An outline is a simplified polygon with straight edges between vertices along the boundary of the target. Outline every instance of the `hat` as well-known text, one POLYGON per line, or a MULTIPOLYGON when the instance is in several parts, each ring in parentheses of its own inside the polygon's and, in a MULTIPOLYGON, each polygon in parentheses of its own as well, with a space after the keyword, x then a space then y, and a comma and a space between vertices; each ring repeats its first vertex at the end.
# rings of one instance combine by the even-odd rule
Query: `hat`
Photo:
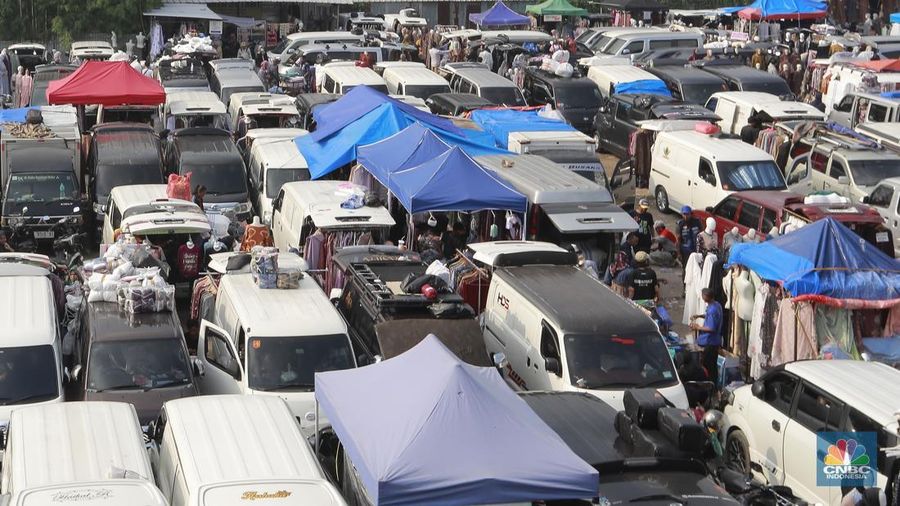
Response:
POLYGON ((691 207, 687 205, 683 205, 681 209, 681 214, 690 214, 692 211, 691 207))
POLYGON ((649 201, 645 198, 644 198, 639 201, 639 207, 644 208, 649 208, 649 201))
POLYGON ((648 261, 649 260, 649 256, 647 252, 643 251, 640 251, 635 254, 634 258, 637 263, 644 263, 648 261))

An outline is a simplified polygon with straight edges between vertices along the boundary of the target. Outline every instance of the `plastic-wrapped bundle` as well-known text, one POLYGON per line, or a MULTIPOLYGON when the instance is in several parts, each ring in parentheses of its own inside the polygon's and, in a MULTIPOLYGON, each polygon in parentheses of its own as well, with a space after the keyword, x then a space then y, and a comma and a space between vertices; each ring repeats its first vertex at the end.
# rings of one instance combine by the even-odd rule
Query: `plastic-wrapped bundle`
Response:
POLYGON ((278 252, 277 248, 255 246, 251 252, 251 274, 258 287, 262 289, 277 289, 278 264, 277 260, 278 252))
POLYGON ((278 270, 277 279, 277 289, 298 289, 302 274, 300 270, 296 268, 283 268, 278 270))

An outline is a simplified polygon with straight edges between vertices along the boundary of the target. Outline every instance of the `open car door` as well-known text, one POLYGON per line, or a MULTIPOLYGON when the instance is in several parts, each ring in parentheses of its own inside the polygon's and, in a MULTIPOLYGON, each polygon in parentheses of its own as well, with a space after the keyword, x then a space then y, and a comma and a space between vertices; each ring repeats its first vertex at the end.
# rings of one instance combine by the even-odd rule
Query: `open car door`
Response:
POLYGON ((201 394, 237 394, 242 392, 240 386, 244 373, 239 358, 229 334, 221 328, 210 323, 206 320, 201 320, 197 349, 197 358, 202 365, 201 373, 198 382, 201 394))

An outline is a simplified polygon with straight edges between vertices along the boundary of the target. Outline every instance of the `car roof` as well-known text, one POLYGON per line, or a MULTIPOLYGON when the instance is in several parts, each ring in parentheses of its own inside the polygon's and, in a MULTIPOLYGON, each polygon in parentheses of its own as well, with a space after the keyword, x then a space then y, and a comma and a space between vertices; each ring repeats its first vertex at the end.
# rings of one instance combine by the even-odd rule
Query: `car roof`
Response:
POLYGON ((614 38, 626 40, 642 39, 646 38, 651 39, 662 39, 666 40, 687 39, 699 39, 705 37, 701 32, 691 31, 674 32, 666 30, 652 29, 654 30, 639 31, 620 33, 615 34, 614 38))
POLYGON ((532 257, 549 257, 555 254, 569 254, 568 251, 553 243, 537 241, 525 241, 510 240, 506 241, 493 241, 467 244, 468 249, 473 252, 473 259, 486 265, 495 266, 504 257, 512 257, 527 258, 530 253, 532 257))
POLYGON ((346 209, 341 207, 341 203, 345 198, 338 193, 349 187, 359 191, 365 191, 363 187, 344 181, 326 180, 290 182, 285 184, 281 187, 286 195, 290 195, 304 210, 312 218, 315 225, 322 228, 358 228, 368 226, 374 227, 395 225, 395 221, 383 206, 366 206, 356 209, 346 209))
POLYGON ((765 103, 775 103, 781 101, 779 97, 770 93, 747 91, 723 91, 714 93, 710 98, 714 98, 723 99, 750 107, 765 103))
MULTIPOLYGON (((111 201, 114 201, 119 211, 125 214, 130 208, 141 205, 146 205, 156 201, 160 201, 167 200, 166 184, 143 184, 141 185, 125 185, 117 186, 112 189, 110 196, 111 201)), ((188 203, 189 201, 178 200, 182 202, 188 203)))
POLYGON ((176 130, 170 134, 182 153, 228 153, 237 152, 237 149, 230 135, 227 131, 220 129, 204 127, 196 127, 176 130))
POLYGON ((119 166, 161 164, 159 139, 152 127, 143 124, 118 122, 116 123, 107 123, 93 127, 94 139, 96 144, 98 163, 102 165, 114 165, 119 166))
POLYGON ((121 309, 117 303, 111 302, 88 302, 89 339, 96 342, 157 339, 178 339, 183 340, 181 328, 175 313, 168 311, 148 313, 130 314, 121 309))
POLYGON ((516 87, 513 82, 501 76, 482 66, 481 68, 461 68, 455 72, 461 77, 469 80, 480 87, 490 88, 497 87, 516 87))
POLYGON ((704 65, 702 69, 720 76, 728 80, 747 81, 755 80, 758 81, 784 81, 781 77, 769 73, 764 71, 742 65, 704 65))
POLYGON ((324 73, 330 77, 335 81, 343 85, 385 85, 384 78, 370 68, 339 64, 340 65, 324 65, 322 68, 324 73))
POLYGON ((364 36, 361 34, 358 35, 351 32, 343 31, 317 31, 312 32, 298 32, 287 35, 288 40, 293 41, 302 39, 333 38, 337 40, 341 40, 345 38, 363 40, 364 36))
POLYGON ((389 67, 384 70, 385 79, 392 75, 396 78, 398 82, 407 84, 442 85, 449 89, 449 84, 446 79, 426 68, 412 67, 389 67))
POLYGON ((0 332, 0 347, 30 346, 51 344, 57 340, 56 316, 55 312, 56 304, 51 284, 46 275, 19 275, 6 276, 0 275, 0 319, 3 323, 3 332, 0 332))
POLYGON ((567 203, 613 203, 612 197, 606 189, 574 172, 539 155, 511 155, 488 155, 476 157, 477 161, 495 172, 515 189, 526 196, 532 204, 567 203))
POLYGON ((894 414, 897 410, 900 397, 900 371, 882 363, 857 360, 805 360, 785 364, 784 369, 817 386, 863 413, 879 423, 888 426, 898 424, 894 414))
POLYGON ((667 138, 692 149, 703 151, 704 155, 718 161, 753 161, 774 160, 768 153, 754 146, 743 142, 737 138, 720 137, 690 130, 683 131, 667 131, 658 133, 657 141, 667 138))
POLYGON ((299 115, 293 101, 289 104, 268 103, 243 105, 241 109, 245 116, 254 115, 264 115, 268 114, 277 115, 299 115))
POLYGON ((804 196, 791 192, 763 190, 746 190, 733 193, 730 196, 758 204, 764 207, 776 209, 782 208, 789 203, 803 203, 804 196))
POLYGON ((296 95, 295 101, 298 105, 302 105, 308 109, 313 108, 319 105, 331 103, 341 98, 342 95, 326 93, 305 93, 296 95))
POLYGON ((298 128, 254 128, 247 132, 246 137, 255 141, 257 140, 270 139, 292 139, 309 133, 307 130, 298 128))
POLYGON ((708 73, 696 68, 691 68, 675 65, 670 66, 652 67, 645 69, 649 72, 659 77, 669 78, 686 83, 724 83, 723 79, 716 75, 708 73))
POLYGON ((430 96, 428 100, 431 101, 443 102, 454 107, 464 106, 465 107, 471 106, 476 108, 480 107, 489 106, 493 107, 494 104, 480 96, 468 93, 438 93, 430 96))
POLYGON ((293 137, 289 138, 259 139, 258 142, 254 142, 251 148, 251 158, 259 159, 262 164, 268 169, 292 168, 309 168, 308 163, 297 147, 293 137))

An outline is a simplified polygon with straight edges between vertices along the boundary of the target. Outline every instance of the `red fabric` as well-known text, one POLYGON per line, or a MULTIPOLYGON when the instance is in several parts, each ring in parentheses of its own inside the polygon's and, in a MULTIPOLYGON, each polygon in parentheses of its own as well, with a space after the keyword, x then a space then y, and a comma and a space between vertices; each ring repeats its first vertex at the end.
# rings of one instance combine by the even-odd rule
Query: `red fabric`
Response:
POLYGON ((191 186, 191 172, 189 172, 184 175, 170 174, 168 178, 166 193, 168 198, 186 200, 190 201, 192 199, 191 186))
POLYGON ((876 60, 857 62, 852 62, 857 66, 872 70, 876 72, 891 71, 900 71, 900 59, 884 59, 880 60, 876 60))
POLYGON ((165 102, 165 92, 161 85, 153 79, 142 75, 130 66, 128 62, 86 61, 74 72, 64 79, 51 81, 47 90, 47 99, 50 104, 95 105, 113 106, 124 105, 158 105, 165 102))
POLYGON ((668 239, 674 244, 677 244, 677 240, 675 235, 671 231, 666 228, 667 229, 662 229, 659 234, 659 235, 668 239))
POLYGON ((200 246, 195 242, 191 248, 186 243, 179 246, 177 254, 177 267, 182 278, 189 280, 198 276, 200 267, 200 246))
POLYGON ((822 295, 808 294, 795 297, 792 299, 797 302, 806 301, 829 306, 855 310, 858 309, 880 309, 891 308, 900 303, 900 299, 876 300, 842 299, 837 299, 822 295))

